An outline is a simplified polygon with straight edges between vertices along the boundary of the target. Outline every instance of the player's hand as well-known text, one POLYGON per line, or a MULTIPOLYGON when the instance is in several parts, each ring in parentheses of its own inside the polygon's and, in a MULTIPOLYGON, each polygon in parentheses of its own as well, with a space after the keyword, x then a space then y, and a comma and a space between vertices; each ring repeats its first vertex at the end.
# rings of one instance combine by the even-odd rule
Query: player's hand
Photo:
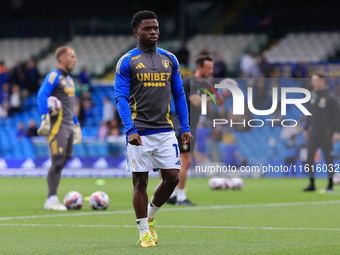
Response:
POLYGON ((181 135, 181 139, 183 144, 189 144, 190 142, 190 138, 193 138, 192 134, 189 132, 183 132, 181 135))
POLYGON ((39 128, 37 131, 38 135, 43 136, 47 136, 49 134, 51 126, 50 123, 50 115, 48 114, 42 114, 41 117, 42 120, 39 128))
POLYGON ((80 125, 79 123, 75 124, 74 123, 73 134, 73 143, 74 145, 80 143, 82 139, 82 134, 81 130, 80 125))
POLYGON ((309 138, 309 131, 304 131, 303 134, 306 140, 310 139, 309 138))
POLYGON ((340 133, 336 132, 334 134, 333 132, 332 141, 334 143, 336 142, 339 141, 339 134, 340 133))
POLYGON ((141 146, 139 145, 143 146, 143 144, 141 138, 138 133, 132 133, 134 134, 130 134, 128 137, 128 142, 132 145, 141 146))

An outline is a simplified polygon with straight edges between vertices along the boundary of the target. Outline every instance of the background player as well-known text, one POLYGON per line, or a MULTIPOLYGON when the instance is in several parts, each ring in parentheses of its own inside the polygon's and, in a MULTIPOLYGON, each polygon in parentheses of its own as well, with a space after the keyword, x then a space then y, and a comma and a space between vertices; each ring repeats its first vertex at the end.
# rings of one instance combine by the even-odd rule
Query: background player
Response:
POLYGON ((117 64, 115 84, 117 106, 126 131, 127 141, 127 153, 128 159, 127 170, 132 171, 134 189, 133 194, 133 202, 140 234, 140 246, 145 247, 157 246, 158 238, 154 226, 153 216, 168 199, 178 183, 179 177, 180 162, 177 141, 170 116, 171 93, 173 96, 181 128, 181 136, 183 143, 188 144, 191 136, 188 121, 188 113, 178 61, 174 55, 162 49, 156 47, 159 34, 159 28, 156 14, 150 11, 140 11, 133 16, 131 23, 134 35, 138 38, 138 46, 121 57, 117 64), (161 169, 162 180, 155 190, 153 198, 149 206, 147 192, 148 172, 152 167, 161 169))
POLYGON ((76 63, 76 56, 73 49, 66 46, 61 46, 55 52, 55 56, 58 63, 58 67, 46 76, 38 92, 38 107, 41 114, 42 121, 38 131, 39 135, 48 137, 49 152, 52 163, 47 175, 48 193, 47 199, 44 206, 45 209, 63 211, 68 209, 60 203, 57 194, 57 190, 60 180, 61 172, 67 161, 73 154, 73 144, 79 143, 82 138, 82 134, 78 120, 74 112, 75 92, 75 88, 73 80, 69 74, 73 69, 76 63), (48 110, 48 105, 47 100, 49 96, 55 96, 61 101, 61 107, 58 116, 50 117, 48 110))
POLYGON ((336 96, 334 94, 327 86, 325 76, 318 74, 312 75, 311 84, 313 88, 311 97, 309 110, 312 115, 307 117, 307 124, 305 128, 304 135, 308 142, 307 146, 308 152, 307 164, 306 169, 309 169, 310 177, 310 184, 304 191, 315 191, 314 177, 314 173, 316 166, 314 168, 314 158, 316 150, 321 147, 326 162, 328 167, 329 179, 328 186, 326 190, 328 192, 333 192, 333 176, 334 172, 333 163, 334 158, 333 155, 333 144, 339 140, 340 118, 340 112, 336 96))
MULTIPOLYGON (((198 89, 198 84, 194 82, 192 78, 196 78, 196 80, 203 82, 207 82, 205 79, 213 77, 214 69, 214 63, 212 58, 208 55, 199 55, 196 59, 196 70, 193 77, 186 79, 183 84, 184 89, 186 97, 187 104, 190 114, 190 125, 191 131, 194 137, 198 121, 201 114, 201 95, 202 90, 198 89)), ((187 177, 187 172, 189 168, 191 163, 190 152, 190 145, 192 148, 192 152, 194 149, 194 139, 192 139, 191 144, 182 144, 179 129, 180 131, 180 126, 177 118, 175 116, 173 120, 175 128, 180 150, 181 166, 179 183, 177 187, 177 197, 175 194, 175 190, 172 194, 167 203, 171 204, 182 205, 197 205, 186 198, 185 186, 187 177)))

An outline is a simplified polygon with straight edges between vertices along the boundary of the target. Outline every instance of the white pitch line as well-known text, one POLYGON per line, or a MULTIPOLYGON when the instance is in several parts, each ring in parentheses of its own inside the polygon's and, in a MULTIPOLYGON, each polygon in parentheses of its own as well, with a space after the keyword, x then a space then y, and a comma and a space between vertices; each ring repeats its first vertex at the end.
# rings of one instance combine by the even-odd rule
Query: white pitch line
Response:
POLYGON ((79 216, 96 215, 101 214, 99 215, 108 214, 121 214, 134 213, 134 210, 122 210, 120 211, 106 211, 102 212, 98 211, 94 212, 73 213, 67 214, 68 213, 59 214, 41 215, 22 216, 10 217, 4 217, 0 218, 0 221, 8 220, 25 219, 43 218, 60 217, 79 216))
MULTIPOLYGON (((293 228, 271 227, 248 227, 226 226, 172 226, 174 225, 166 226, 159 226, 158 224, 157 228, 176 228, 199 229, 225 229, 258 230, 303 230, 326 231, 340 231, 340 228, 293 228)), ((12 226, 35 227, 78 227, 83 228, 81 227, 98 228, 136 228, 136 225, 74 225, 52 224, 0 224, 0 226, 12 226)))
MULTIPOLYGON (((180 207, 174 208, 162 208, 159 212, 180 211, 185 211, 206 210, 226 209, 243 208, 248 208, 271 207, 276 207, 299 206, 313 205, 336 204, 340 204, 340 200, 329 200, 327 201, 300 202, 278 203, 256 204, 225 205, 211 206, 180 207)), ((25 219, 45 218, 58 217, 86 216, 91 215, 102 215, 117 214, 121 214, 134 213, 134 210, 122 210, 120 211, 106 211, 102 212, 98 211, 91 212, 75 213, 66 213, 58 214, 40 215, 22 216, 8 217, 4 217, 0 218, 0 221, 10 220, 25 219)))

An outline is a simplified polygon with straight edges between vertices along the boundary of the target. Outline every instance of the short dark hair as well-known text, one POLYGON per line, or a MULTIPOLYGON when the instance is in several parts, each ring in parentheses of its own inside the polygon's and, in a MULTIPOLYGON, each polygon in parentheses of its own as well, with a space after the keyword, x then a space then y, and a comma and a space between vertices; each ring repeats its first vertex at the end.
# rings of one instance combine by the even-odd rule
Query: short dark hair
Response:
POLYGON ((205 55, 199 55, 197 56, 195 61, 196 65, 200 66, 201 67, 205 66, 204 65, 204 61, 213 61, 212 57, 208 55, 204 54, 205 55))
POLYGON ((60 56, 64 55, 67 51, 69 49, 73 50, 71 47, 67 46, 60 46, 62 47, 58 47, 55 52, 55 57, 58 62, 60 57, 60 56))
POLYGON ((140 24, 142 20, 149 19, 156 19, 157 21, 157 16, 154 12, 147 10, 142 10, 144 11, 140 11, 134 14, 131 21, 131 25, 132 29, 137 29, 140 24))

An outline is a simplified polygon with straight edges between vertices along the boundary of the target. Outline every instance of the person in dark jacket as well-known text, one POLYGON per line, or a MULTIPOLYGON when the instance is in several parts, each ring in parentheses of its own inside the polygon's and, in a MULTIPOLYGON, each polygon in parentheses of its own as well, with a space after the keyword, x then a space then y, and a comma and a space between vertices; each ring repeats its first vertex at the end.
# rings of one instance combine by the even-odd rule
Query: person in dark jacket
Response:
POLYGON ((308 142, 307 146, 308 152, 308 157, 304 169, 308 171, 310 175, 310 184, 304 191, 315 191, 314 174, 319 168, 323 169, 323 165, 318 164, 314 165, 314 156, 317 149, 321 147, 326 162, 329 175, 329 183, 326 192, 333 192, 333 175, 334 171, 333 158, 333 144, 339 140, 340 118, 340 111, 336 96, 329 88, 323 75, 319 74, 316 74, 312 76, 311 84, 313 88, 311 95, 309 110, 311 114, 307 118, 307 123, 305 127, 304 135, 308 142))

